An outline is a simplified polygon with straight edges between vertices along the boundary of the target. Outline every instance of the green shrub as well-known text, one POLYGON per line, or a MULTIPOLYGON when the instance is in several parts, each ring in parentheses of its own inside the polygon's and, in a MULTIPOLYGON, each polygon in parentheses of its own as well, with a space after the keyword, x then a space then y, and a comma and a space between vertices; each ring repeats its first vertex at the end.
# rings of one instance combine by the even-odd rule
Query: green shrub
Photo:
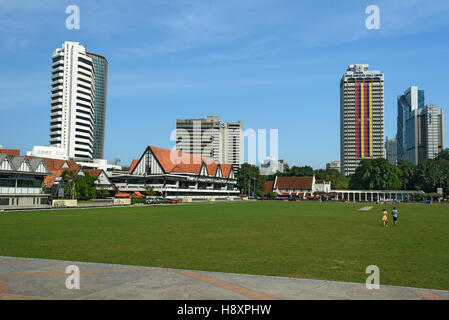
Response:
POLYGON ((144 198, 134 198, 132 199, 131 200, 131 204, 137 204, 141 203, 145 204, 146 203, 146 199, 144 198))
POLYGON ((273 198, 274 198, 278 195, 274 192, 269 192, 268 195, 268 197, 273 198))

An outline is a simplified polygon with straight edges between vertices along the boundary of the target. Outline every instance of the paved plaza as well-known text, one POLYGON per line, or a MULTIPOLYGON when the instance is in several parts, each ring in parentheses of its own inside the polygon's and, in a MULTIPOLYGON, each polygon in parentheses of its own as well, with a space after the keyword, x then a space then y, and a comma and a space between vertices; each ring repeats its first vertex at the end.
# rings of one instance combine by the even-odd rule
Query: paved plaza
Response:
POLYGON ((321 299, 329 300, 342 299, 394 300, 398 299, 417 300, 436 300, 449 299, 449 291, 423 289, 389 286, 382 286, 377 290, 368 290, 364 284, 317 280, 310 280, 280 277, 237 274, 132 266, 50 260, 7 257, 0 257, 0 300, 21 299, 124 299, 151 300, 155 299, 170 300, 211 300, 215 299, 234 300, 264 300, 291 299, 298 300, 321 299), (78 266, 80 273, 80 289, 66 289, 66 279, 73 274, 66 273, 66 268, 72 265, 78 266))

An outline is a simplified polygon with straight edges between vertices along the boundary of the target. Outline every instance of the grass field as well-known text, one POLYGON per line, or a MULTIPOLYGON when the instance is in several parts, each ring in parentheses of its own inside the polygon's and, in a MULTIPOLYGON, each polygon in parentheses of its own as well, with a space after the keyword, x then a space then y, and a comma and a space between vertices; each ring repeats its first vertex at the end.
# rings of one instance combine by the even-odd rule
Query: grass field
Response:
POLYGON ((366 212, 356 210, 366 205, 358 204, 303 202, 250 202, 246 203, 228 203, 156 206, 101 209, 85 209, 21 212, 11 212, 0 214, 0 255, 163 267, 334 280, 356 282, 366 282, 365 268, 369 265, 377 265, 380 269, 381 284, 386 284, 441 289, 449 289, 449 205, 399 205, 399 227, 383 228, 381 218, 381 208, 386 207, 391 213, 391 206, 378 205, 366 212))

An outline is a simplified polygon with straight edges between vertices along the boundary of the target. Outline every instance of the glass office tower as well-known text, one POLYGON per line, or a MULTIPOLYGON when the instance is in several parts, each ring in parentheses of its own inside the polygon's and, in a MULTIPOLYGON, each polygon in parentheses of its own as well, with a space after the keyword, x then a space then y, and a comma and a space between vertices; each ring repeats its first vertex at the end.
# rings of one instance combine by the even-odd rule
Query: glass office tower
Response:
POLYGON ((397 140, 397 154, 398 160, 406 160, 406 152, 407 146, 406 137, 408 136, 406 122, 411 112, 415 110, 424 108, 425 104, 425 94, 424 90, 418 90, 418 86, 412 86, 406 90, 403 95, 399 95, 397 101, 398 106, 397 127, 397 132, 396 136, 397 140))
POLYGON ((104 159, 104 154, 105 126, 106 120, 107 91, 108 67, 108 63, 105 57, 92 53, 88 53, 88 56, 92 58, 95 76, 94 105, 93 148, 93 159, 104 159))

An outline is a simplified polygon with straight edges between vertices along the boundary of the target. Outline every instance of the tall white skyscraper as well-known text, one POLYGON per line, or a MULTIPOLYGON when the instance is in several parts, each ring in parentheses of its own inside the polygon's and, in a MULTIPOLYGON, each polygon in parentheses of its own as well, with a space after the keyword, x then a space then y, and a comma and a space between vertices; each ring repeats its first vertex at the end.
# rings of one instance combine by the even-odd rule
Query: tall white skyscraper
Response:
POLYGON ((84 160, 93 158, 94 93, 94 85, 95 77, 92 58, 88 56, 86 49, 77 42, 64 42, 62 47, 55 50, 52 57, 52 73, 51 106, 50 135, 50 146, 63 148, 66 152, 68 157, 74 159, 84 160))
POLYGON ((219 163, 232 164, 236 167, 240 166, 242 157, 242 121, 230 122, 222 122, 220 116, 206 116, 206 119, 188 119, 184 120, 178 119, 176 125, 176 150, 212 158, 219 163))
POLYGON ((372 71, 368 70, 369 65, 365 64, 353 64, 348 67, 340 82, 340 149, 341 173, 345 175, 353 174, 359 163, 362 159, 385 158, 384 145, 384 75, 379 71, 372 71))

